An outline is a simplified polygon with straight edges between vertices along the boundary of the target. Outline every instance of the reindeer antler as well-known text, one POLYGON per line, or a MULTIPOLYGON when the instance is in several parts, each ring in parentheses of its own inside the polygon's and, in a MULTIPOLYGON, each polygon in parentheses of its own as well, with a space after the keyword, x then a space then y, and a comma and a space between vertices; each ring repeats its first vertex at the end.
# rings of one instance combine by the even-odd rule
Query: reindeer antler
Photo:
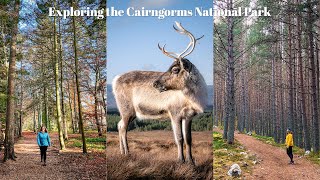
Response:
POLYGON ((177 28, 173 25, 173 27, 178 33, 183 34, 189 36, 190 40, 190 41, 186 49, 182 52, 178 54, 178 53, 173 52, 169 52, 165 50, 165 45, 161 48, 159 44, 158 43, 158 48, 167 56, 174 59, 182 61, 181 60, 181 59, 192 53, 195 47, 196 41, 197 41, 204 37, 204 35, 203 35, 199 38, 196 39, 193 35, 193 34, 188 31, 184 28, 183 27, 180 22, 175 21, 177 28), (192 48, 191 49, 191 50, 188 49, 192 48), (186 51, 190 50, 189 51, 189 52, 186 51))

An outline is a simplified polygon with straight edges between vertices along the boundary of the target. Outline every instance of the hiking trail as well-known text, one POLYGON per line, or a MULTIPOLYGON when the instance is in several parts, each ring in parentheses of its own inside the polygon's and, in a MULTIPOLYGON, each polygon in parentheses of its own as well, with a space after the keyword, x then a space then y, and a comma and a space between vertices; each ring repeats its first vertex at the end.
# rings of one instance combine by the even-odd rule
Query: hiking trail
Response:
POLYGON ((59 145, 57 133, 49 134, 52 142, 52 146, 48 147, 47 156, 47 166, 42 166, 40 159, 40 151, 36 139, 36 134, 33 132, 23 132, 23 137, 18 140, 15 144, 16 161, 9 160, 3 164, 3 149, 0 153, 0 179, 17 179, 21 180, 28 179, 52 179, 56 180, 69 179, 102 179, 106 177, 105 170, 105 163, 102 158, 97 157, 92 154, 88 155, 84 155, 79 148, 69 148, 63 152, 59 152, 59 145))
POLYGON ((254 166, 252 174, 246 176, 246 179, 267 179, 265 180, 274 179, 290 180, 295 179, 309 179, 307 180, 319 179, 320 175, 320 167, 317 165, 311 162, 304 157, 298 157, 298 155, 294 154, 294 165, 288 165, 289 159, 286 153, 285 149, 273 146, 265 143, 252 137, 245 134, 241 134, 236 132, 235 137, 251 154, 255 154, 257 158, 261 162, 254 166))

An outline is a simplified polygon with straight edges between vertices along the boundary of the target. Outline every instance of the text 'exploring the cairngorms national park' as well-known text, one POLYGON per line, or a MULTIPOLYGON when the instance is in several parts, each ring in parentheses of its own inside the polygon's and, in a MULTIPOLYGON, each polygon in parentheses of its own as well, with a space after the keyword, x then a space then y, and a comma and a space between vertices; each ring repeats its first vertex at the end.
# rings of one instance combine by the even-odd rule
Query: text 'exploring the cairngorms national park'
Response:
POLYGON ((144 7, 138 8, 133 7, 129 7, 126 9, 118 9, 114 7, 103 9, 96 10, 89 7, 82 9, 74 9, 72 6, 70 9, 60 10, 50 6, 49 11, 49 17, 56 16, 62 17, 65 19, 71 16, 93 16, 98 19, 102 19, 105 17, 121 17, 125 16, 132 17, 155 17, 159 19, 163 19, 166 17, 187 17, 194 16, 207 17, 230 16, 251 16, 255 17, 266 16, 271 16, 270 10, 266 7, 261 8, 257 9, 253 9, 250 7, 240 7, 233 9, 216 9, 212 8, 206 9, 202 7, 194 7, 194 9, 168 9, 164 8, 160 9, 149 9, 144 7))
POLYGON ((0 0, 0 180, 146 180, 177 180, 241 180, 320 180, 320 0, 0 0))

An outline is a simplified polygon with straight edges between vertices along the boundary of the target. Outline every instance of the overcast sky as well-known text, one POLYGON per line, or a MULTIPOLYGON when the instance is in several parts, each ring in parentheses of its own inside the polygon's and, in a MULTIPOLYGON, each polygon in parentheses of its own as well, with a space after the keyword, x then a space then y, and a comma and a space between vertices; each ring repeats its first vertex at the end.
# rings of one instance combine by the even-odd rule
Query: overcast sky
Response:
MULTIPOLYGON (((196 65, 204 77, 208 85, 212 85, 213 43, 213 34, 212 29, 213 17, 201 17, 197 16, 187 17, 167 17, 161 20, 156 17, 129 17, 125 16, 121 17, 107 17, 107 59, 108 83, 111 83, 112 79, 117 75, 134 70, 166 71, 174 60, 166 56, 158 49, 157 44, 160 43, 160 45, 166 44, 166 51, 182 52, 186 47, 189 42, 189 38, 176 32, 172 27, 175 21, 181 22, 182 26, 193 34, 196 38, 204 35, 197 45, 194 51, 187 57, 192 63, 196 65)), ((129 7, 133 7, 138 8, 145 7, 145 9, 189 9, 194 11, 194 7, 201 7, 207 9, 212 7, 212 1, 204 0, 191 0, 187 2, 182 0, 119 0, 109 0, 107 6, 125 10, 129 7)))

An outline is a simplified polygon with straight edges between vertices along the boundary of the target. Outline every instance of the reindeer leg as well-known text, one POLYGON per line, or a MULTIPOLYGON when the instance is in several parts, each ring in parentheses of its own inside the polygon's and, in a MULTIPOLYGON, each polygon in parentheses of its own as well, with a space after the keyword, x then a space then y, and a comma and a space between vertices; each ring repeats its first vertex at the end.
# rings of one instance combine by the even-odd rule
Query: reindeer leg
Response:
POLYGON ((187 118, 183 120, 182 121, 182 129, 184 141, 186 145, 186 156, 187 162, 192 164, 193 166, 194 164, 194 163, 192 155, 192 150, 191 152, 192 147, 192 143, 191 128, 191 123, 192 123, 191 119, 187 118))
POLYGON ((129 121, 127 120, 121 119, 118 124, 119 139, 120 149, 121 154, 128 154, 129 150, 128 151, 127 136, 127 129, 129 121))
POLYGON ((184 162, 185 162, 185 161, 183 153, 183 139, 181 125, 181 120, 180 118, 176 118, 171 121, 172 123, 172 128, 174 133, 175 141, 177 145, 178 149, 178 157, 179 161, 184 162))

